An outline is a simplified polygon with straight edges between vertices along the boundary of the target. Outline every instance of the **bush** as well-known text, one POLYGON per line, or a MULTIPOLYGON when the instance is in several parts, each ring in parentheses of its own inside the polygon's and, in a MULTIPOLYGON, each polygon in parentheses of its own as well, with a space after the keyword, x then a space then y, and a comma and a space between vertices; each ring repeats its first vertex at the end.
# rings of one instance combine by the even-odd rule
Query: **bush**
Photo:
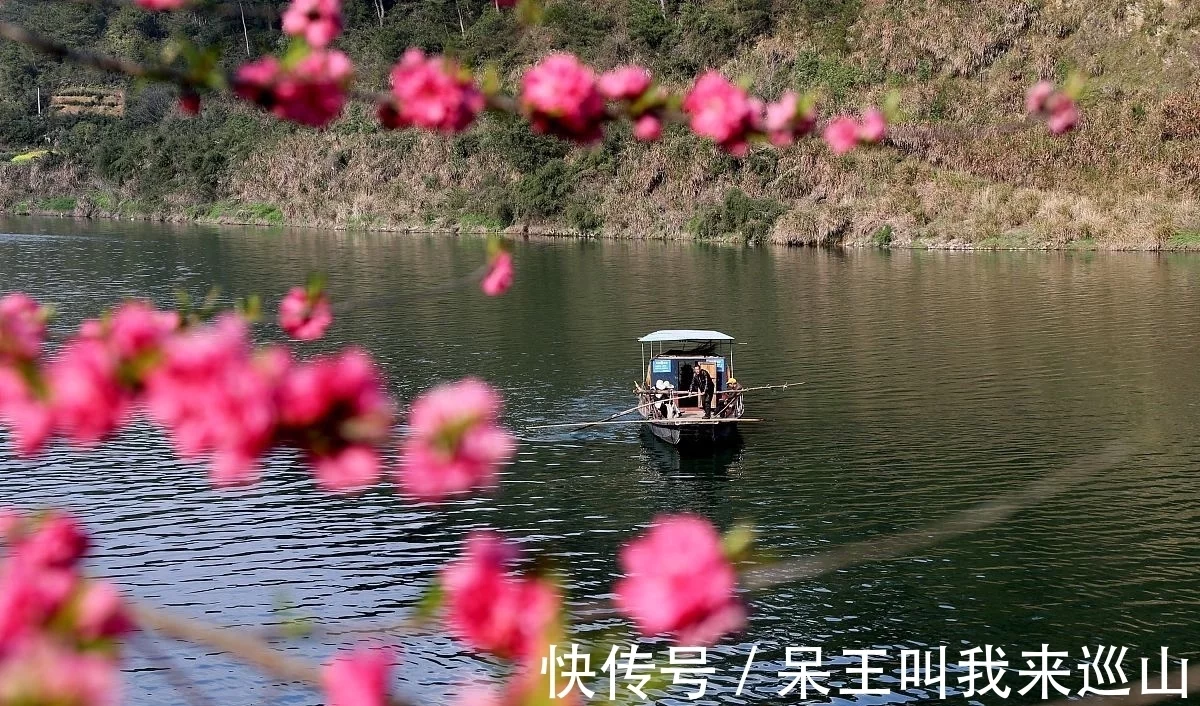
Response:
POLYGON ((739 234, 746 243, 759 243, 765 240, 775 222, 786 209, 779 202, 769 198, 759 199, 751 198, 738 189, 729 189, 722 203, 710 206, 695 217, 689 225, 689 229, 698 237, 707 239, 739 234))
POLYGON ((545 218, 556 215, 562 212, 574 191, 575 176, 570 168, 560 159, 547 163, 534 172, 523 177, 517 185, 514 209, 517 216, 523 218, 545 218))

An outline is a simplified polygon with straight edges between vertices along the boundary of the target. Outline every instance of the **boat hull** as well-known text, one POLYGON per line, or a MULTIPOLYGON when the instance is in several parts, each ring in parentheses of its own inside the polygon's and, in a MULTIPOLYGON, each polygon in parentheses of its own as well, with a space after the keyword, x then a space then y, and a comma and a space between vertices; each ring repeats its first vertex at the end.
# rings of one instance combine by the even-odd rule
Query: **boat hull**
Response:
POLYGON ((732 421, 717 423, 657 423, 651 422, 646 425, 651 433, 657 438, 669 444, 686 449, 699 449, 712 448, 734 443, 738 437, 737 423, 732 421))

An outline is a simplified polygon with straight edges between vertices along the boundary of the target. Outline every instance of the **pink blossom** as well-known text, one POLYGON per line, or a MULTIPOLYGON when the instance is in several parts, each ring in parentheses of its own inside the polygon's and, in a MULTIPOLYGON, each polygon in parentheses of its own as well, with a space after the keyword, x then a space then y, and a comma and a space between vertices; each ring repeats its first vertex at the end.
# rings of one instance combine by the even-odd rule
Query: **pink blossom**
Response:
POLYGON ((601 124, 605 117, 604 100, 597 88, 595 73, 571 54, 550 54, 524 75, 522 83, 521 105, 536 132, 555 134, 581 142, 593 142, 601 137, 601 124))
POLYGON ((315 474, 319 484, 326 490, 336 492, 360 490, 376 482, 380 476, 381 462, 378 451, 372 447, 364 445, 352 445, 331 453, 313 457, 315 474))
POLYGON ((16 369, 0 365, 0 419, 10 426, 13 441, 18 453, 27 456, 38 452, 51 437, 54 427, 54 414, 44 399, 16 369))
POLYGON ((662 130, 662 120, 655 115, 645 114, 635 120, 633 131, 635 138, 642 141, 655 141, 661 136, 662 130))
POLYGON ((772 144, 781 147, 789 146, 798 138, 809 134, 815 126, 816 118, 815 111, 810 108, 804 109, 796 92, 788 91, 782 95, 779 101, 767 105, 765 111, 764 128, 772 144))
POLYGON ((47 567, 15 554, 7 560, 0 578, 0 656, 12 646, 28 640, 42 630, 47 622, 65 605, 78 580, 74 571, 47 567))
POLYGON ((346 102, 346 92, 353 75, 353 66, 346 54, 333 50, 317 50, 311 52, 292 69, 284 69, 275 57, 268 57, 242 66, 238 71, 233 90, 241 98, 257 104, 280 118, 322 129, 340 115, 346 102))
POLYGON ((67 706, 114 706, 118 700, 118 665, 115 660, 92 654, 75 652, 54 641, 40 637, 22 642, 0 660, 0 696, 6 704, 53 704, 67 706))
POLYGON ((292 366, 282 378, 278 392, 280 440, 303 449, 314 464, 318 481, 323 487, 333 490, 358 490, 377 480, 380 472, 380 460, 377 452, 369 445, 380 443, 387 437, 393 420, 393 410, 382 384, 382 379, 369 355, 359 350, 352 349, 292 366))
POLYGON ((517 552, 499 535, 492 532, 474 532, 468 538, 463 556, 444 570, 442 580, 446 598, 447 618, 450 629, 474 647, 507 658, 522 659, 536 654, 545 643, 559 612, 559 596, 553 585, 544 579, 519 576, 509 572, 508 567, 517 552))
POLYGON ((1062 93, 1051 97, 1047 104, 1049 114, 1047 118, 1047 125, 1050 132, 1055 135, 1062 135, 1076 127, 1080 117, 1079 111, 1074 100, 1062 93))
POLYGON ((401 483, 410 494, 425 500, 440 500, 451 494, 494 484, 499 465, 512 456, 515 450, 513 439, 496 421, 501 405, 499 395, 489 386, 480 380, 468 378, 458 382, 439 386, 425 393, 412 406, 409 434, 402 447, 401 483))
POLYGON ((512 256, 507 250, 500 250, 491 258, 488 271, 481 283, 484 293, 490 296, 498 296, 504 293, 511 287, 514 277, 512 256))
POLYGON ((37 567, 64 569, 73 567, 87 551, 89 544, 88 536, 72 517, 62 512, 52 511, 43 518, 34 532, 20 541, 18 549, 23 560, 37 567))
POLYGON ((824 132, 824 138, 834 153, 840 155, 846 154, 856 147, 859 137, 859 126, 853 118, 842 116, 830 122, 824 132))
POLYGON ((282 19, 283 31, 290 36, 302 36, 314 48, 324 48, 342 32, 341 0, 292 0, 282 19))
POLYGON ((611 100, 625 100, 632 101, 642 97, 651 85, 651 76, 649 70, 641 66, 631 65, 618 68, 602 74, 598 81, 598 88, 601 94, 611 100))
POLYGON ((122 422, 128 412, 131 400, 122 385, 118 358, 103 341, 91 338, 76 338, 67 344, 57 358, 49 366, 47 376, 51 392, 50 402, 55 426, 76 443, 88 445, 96 443, 115 430, 122 422))
POLYGON ((380 117, 387 128, 402 128, 412 126, 449 133, 460 132, 470 126, 484 106, 484 98, 475 85, 469 74, 444 57, 426 57, 419 49, 410 48, 393 70, 391 75, 392 91, 396 102, 380 117))
POLYGON ((1029 89, 1026 96, 1026 109, 1029 114, 1034 115, 1040 115, 1044 113, 1046 109, 1047 101, 1055 91, 1054 85, 1047 81, 1040 81, 1029 89))
POLYGON ((1066 93, 1057 89, 1049 82, 1041 81, 1029 89, 1026 98, 1026 110, 1030 115, 1046 119, 1048 130, 1055 135, 1062 135, 1076 127, 1080 118, 1078 106, 1074 99, 1066 93))
POLYGON ((699 135, 712 139, 731 154, 740 156, 745 154, 748 148, 747 136, 754 128, 757 116, 750 98, 744 90, 730 82, 718 72, 710 71, 700 76, 682 103, 683 110, 690 115, 692 130, 699 135))
POLYGON ((47 310, 40 306, 30 297, 22 293, 12 293, 0 298, 0 365, 17 361, 31 360, 37 358, 40 353, 45 337, 47 310))
POLYGON ((390 650, 381 648, 370 649, 358 648, 352 652, 340 654, 323 670, 322 679, 328 706, 385 706, 388 702, 388 676, 395 657, 390 650))
POLYGON ((886 134, 887 127, 885 118, 881 111, 874 109, 870 109, 864 115, 863 120, 858 129, 858 137, 861 142, 870 144, 874 144, 882 141, 886 134))
POLYGON ((674 633, 681 643, 692 645, 710 644, 726 633, 740 628, 744 621, 744 609, 736 597, 736 575, 733 567, 723 554, 720 537, 709 520, 693 515, 661 516, 646 534, 625 546, 620 553, 620 563, 626 575, 615 587, 617 606, 634 621, 641 632, 647 635, 674 633))
POLYGON ((278 320, 281 327, 294 339, 305 341, 320 339, 333 320, 332 308, 326 296, 322 293, 312 294, 304 287, 293 287, 281 301, 278 320))
POLYGON ((282 349, 271 349, 255 354, 249 343, 246 322, 234 316, 226 316, 209 325, 174 337, 163 347, 161 363, 146 378, 146 405, 152 416, 170 431, 176 449, 185 459, 211 455, 213 480, 220 485, 248 483, 255 479, 258 458, 268 449, 275 435, 277 416, 275 396, 279 381, 291 363, 282 349))
POLYGON ((133 629, 133 624, 123 604, 119 592, 109 584, 101 582, 89 582, 80 597, 76 612, 76 628, 81 636, 88 640, 109 639, 121 636, 133 629))
POLYGON ((174 10, 182 8, 188 4, 191 0, 135 0, 136 4, 146 9, 157 11, 168 10, 174 10))
POLYGON ((179 313, 172 311, 157 311, 147 302, 131 301, 119 306, 102 326, 99 335, 106 337, 115 354, 125 362, 131 362, 135 359, 148 353, 155 353, 160 345, 166 341, 168 337, 178 329, 180 321, 179 313))

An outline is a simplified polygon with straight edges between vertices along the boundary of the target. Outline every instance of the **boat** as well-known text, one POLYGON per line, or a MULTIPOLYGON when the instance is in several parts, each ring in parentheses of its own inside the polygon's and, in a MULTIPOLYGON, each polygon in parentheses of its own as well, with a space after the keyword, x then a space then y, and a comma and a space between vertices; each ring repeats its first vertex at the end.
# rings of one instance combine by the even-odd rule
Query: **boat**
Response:
POLYGON ((733 360, 734 338, 721 332, 709 330, 670 329, 653 332, 638 339, 642 349, 642 380, 636 383, 634 390, 638 400, 638 410, 650 432, 659 439, 682 449, 705 448, 735 443, 738 439, 738 423, 744 416, 743 386, 734 377, 733 360), (690 391, 697 367, 703 368, 713 380, 714 390, 711 416, 706 417, 698 394, 690 391))

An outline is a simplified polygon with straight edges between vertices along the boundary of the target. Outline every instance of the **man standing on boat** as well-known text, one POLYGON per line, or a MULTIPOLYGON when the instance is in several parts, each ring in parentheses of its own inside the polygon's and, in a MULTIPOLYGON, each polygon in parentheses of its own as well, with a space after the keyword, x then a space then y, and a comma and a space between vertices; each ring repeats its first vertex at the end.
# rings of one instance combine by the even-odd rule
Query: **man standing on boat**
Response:
POLYGON ((713 394, 714 394, 712 377, 702 366, 702 361, 696 361, 694 368, 694 373, 690 391, 698 394, 701 400, 705 419, 711 418, 713 394))

